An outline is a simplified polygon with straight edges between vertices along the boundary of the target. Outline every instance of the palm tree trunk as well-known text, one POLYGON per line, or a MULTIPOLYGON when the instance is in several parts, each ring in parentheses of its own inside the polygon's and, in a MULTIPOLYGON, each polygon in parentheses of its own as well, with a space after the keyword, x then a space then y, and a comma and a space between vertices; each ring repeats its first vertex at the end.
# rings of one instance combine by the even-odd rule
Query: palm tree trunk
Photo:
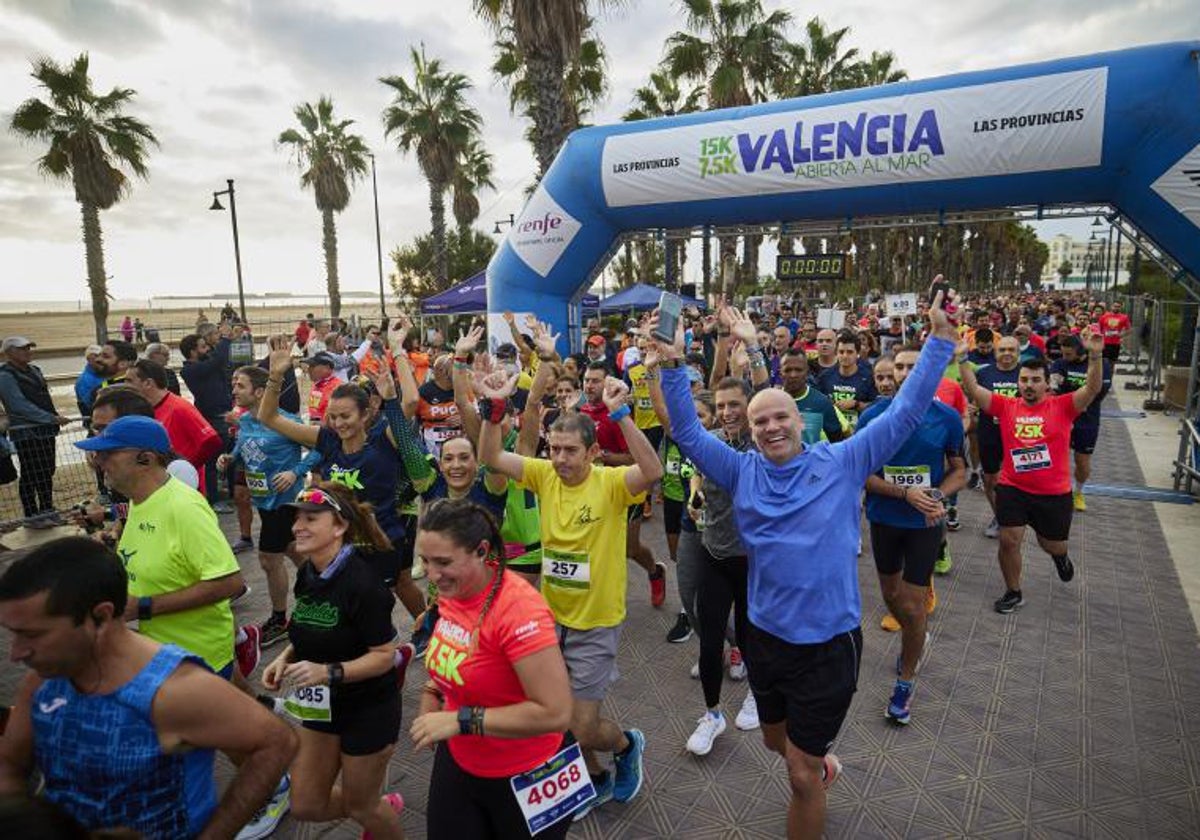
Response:
POLYGON ((710 228, 706 225, 704 228, 702 239, 702 294, 703 298, 706 302, 710 300, 712 270, 713 266, 712 263, 711 244, 712 236, 710 228))
POLYGON ((88 202, 81 202, 82 225, 85 248, 88 286, 90 291, 96 338, 97 343, 103 343, 107 338, 108 294, 99 211, 96 205, 88 202))
POLYGON ((338 273, 337 248, 337 237, 333 210, 327 209, 322 211, 323 237, 322 241, 324 253, 328 296, 330 304, 330 319, 337 319, 340 315, 340 285, 338 273))
POLYGON ((564 69, 562 61, 549 56, 529 55, 526 62, 529 83, 534 93, 533 116, 536 127, 535 152, 539 168, 538 176, 539 182, 548 170, 566 137, 566 128, 563 117, 564 111, 564 69))
POLYGON ((432 234, 436 260, 437 291, 443 291, 449 287, 449 268, 445 216, 444 185, 431 180, 429 184, 430 192, 429 206, 430 206, 432 234))

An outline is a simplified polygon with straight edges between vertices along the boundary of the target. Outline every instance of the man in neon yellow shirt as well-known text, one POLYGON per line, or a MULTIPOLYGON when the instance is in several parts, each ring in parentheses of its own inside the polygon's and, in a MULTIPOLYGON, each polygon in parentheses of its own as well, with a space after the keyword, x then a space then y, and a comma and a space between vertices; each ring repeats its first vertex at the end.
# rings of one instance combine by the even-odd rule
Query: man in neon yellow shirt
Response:
POLYGON ((158 642, 175 644, 202 658, 217 673, 231 678, 234 667, 234 622, 228 599, 242 592, 245 583, 236 560, 204 496, 167 474, 166 465, 172 456, 165 427, 151 418, 133 415, 116 418, 100 435, 75 443, 80 448, 91 452, 109 487, 131 499, 129 513, 117 548, 129 578, 130 597, 125 616, 126 620, 138 619, 140 632, 158 642))
POLYGON ((502 451, 500 436, 506 401, 516 384, 516 377, 500 373, 480 381, 481 459, 489 468, 506 475, 538 495, 542 533, 542 592, 555 616, 560 644, 569 672, 574 702, 570 728, 583 748, 597 794, 587 810, 576 813, 575 820, 606 800, 629 801, 641 790, 644 735, 637 729, 623 731, 615 722, 600 717, 600 705, 616 675, 616 655, 626 598, 626 510, 642 501, 645 493, 662 475, 662 466, 653 447, 636 425, 627 402, 628 388, 623 382, 609 376, 603 389, 603 402, 624 436, 635 464, 610 468, 595 463, 600 454, 591 417, 575 413, 562 415, 549 431, 550 462, 502 451), (616 768, 615 781, 600 764, 595 751, 614 752, 616 768))

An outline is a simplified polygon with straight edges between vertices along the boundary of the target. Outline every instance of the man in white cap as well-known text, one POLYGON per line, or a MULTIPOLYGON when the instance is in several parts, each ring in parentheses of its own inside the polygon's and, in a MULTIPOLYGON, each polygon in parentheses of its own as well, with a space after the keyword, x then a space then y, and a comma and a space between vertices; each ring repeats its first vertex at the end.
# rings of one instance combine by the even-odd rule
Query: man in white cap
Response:
POLYGON ((53 403, 46 380, 39 368, 31 363, 35 343, 23 336, 11 336, 0 342, 0 350, 7 360, 0 367, 0 398, 9 416, 9 437, 17 451, 20 469, 19 494, 24 513, 26 528, 44 528, 59 524, 54 508, 53 493, 53 477, 55 470, 55 440, 60 427, 70 422, 68 418, 59 414, 53 403))

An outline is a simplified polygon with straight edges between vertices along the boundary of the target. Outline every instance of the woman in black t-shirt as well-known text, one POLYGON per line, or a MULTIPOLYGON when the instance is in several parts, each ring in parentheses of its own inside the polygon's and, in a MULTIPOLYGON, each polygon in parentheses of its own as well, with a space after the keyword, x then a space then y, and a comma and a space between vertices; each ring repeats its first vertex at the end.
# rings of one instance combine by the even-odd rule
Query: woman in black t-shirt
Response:
POLYGON ((362 558, 355 544, 386 550, 391 546, 368 507, 356 501, 351 491, 341 485, 323 481, 302 493, 291 506, 298 510, 293 528, 297 549, 306 559, 296 574, 295 604, 288 626, 289 645, 263 673, 263 685, 271 691, 283 689, 284 709, 302 722, 299 751, 291 767, 292 816, 300 820, 319 822, 351 817, 377 838, 402 838, 398 814, 404 803, 398 792, 378 797, 400 726, 400 699, 394 665, 396 634, 391 618, 394 598, 362 558))

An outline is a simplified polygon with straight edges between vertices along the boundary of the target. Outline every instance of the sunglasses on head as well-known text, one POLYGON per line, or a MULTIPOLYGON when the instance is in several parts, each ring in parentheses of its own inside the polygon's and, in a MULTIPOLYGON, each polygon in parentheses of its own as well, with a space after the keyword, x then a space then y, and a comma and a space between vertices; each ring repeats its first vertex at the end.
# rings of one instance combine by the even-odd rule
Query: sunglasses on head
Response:
POLYGON ((301 492, 297 500, 303 502, 329 507, 340 514, 344 512, 337 499, 319 488, 312 488, 301 492))

